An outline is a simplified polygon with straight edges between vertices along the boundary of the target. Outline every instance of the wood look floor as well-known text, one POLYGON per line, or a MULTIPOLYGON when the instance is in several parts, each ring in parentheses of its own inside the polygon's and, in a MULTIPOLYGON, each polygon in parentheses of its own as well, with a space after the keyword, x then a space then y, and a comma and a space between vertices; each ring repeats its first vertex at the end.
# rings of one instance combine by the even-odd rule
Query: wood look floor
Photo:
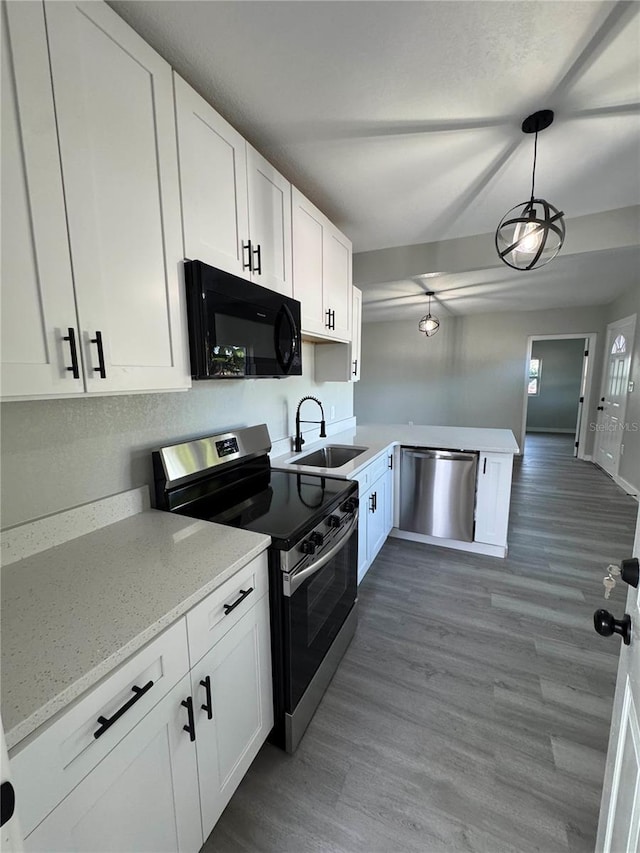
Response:
MULTIPOLYGON (((595 466, 572 458, 572 438, 554 435, 530 435, 524 458, 515 463, 508 558, 504 560, 389 539, 359 589, 359 628, 295 756, 288 756, 268 744, 263 748, 206 843, 205 853, 305 853, 475 851, 486 853, 593 852, 620 638, 601 638, 593 629, 592 612, 603 604, 603 568, 631 554, 637 504, 595 466)), ((620 583, 611 596, 609 609, 621 616, 627 587, 620 583)))

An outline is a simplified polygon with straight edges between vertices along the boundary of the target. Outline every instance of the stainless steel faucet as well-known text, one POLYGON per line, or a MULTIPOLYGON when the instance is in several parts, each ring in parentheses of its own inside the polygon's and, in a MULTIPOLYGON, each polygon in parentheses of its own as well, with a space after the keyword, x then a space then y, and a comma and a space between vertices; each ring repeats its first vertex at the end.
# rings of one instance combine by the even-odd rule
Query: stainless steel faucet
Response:
POLYGON ((296 412, 296 433, 294 447, 295 452, 300 452, 305 441, 302 437, 300 423, 320 423, 320 432, 319 437, 323 438, 326 437, 326 429, 325 418, 322 404, 320 400, 313 396, 304 396, 299 403, 296 412), (322 419, 318 421, 300 420, 300 411, 302 404, 307 400, 312 400, 317 403, 321 411, 322 419))

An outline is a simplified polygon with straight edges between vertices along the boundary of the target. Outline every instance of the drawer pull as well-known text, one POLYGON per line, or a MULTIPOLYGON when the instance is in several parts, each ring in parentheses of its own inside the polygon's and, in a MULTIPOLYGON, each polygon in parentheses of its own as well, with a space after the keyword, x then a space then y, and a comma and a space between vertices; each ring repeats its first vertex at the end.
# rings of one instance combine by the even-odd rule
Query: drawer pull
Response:
POLYGON ((211 691, 211 679, 208 674, 204 680, 200 680, 200 685, 205 688, 206 698, 205 703, 201 705, 201 709, 206 711, 208 720, 211 720, 213 716, 212 700, 211 691))
POLYGON ((231 604, 224 604, 224 614, 227 615, 239 605, 248 595, 254 591, 252 586, 248 590, 240 590, 240 595, 236 601, 231 604))
POLYGON ((182 701, 180 705, 187 709, 188 719, 188 724, 183 726, 183 730, 189 734, 190 740, 192 742, 196 741, 195 724, 193 706, 193 701, 191 695, 187 699, 182 701))
POLYGON ((99 374, 100 378, 105 379, 106 377, 106 373, 102 335, 101 331, 96 331, 95 338, 90 339, 90 342, 97 345, 98 362, 99 366, 92 369, 99 374))
POLYGON ((94 732, 94 738, 98 738, 102 735, 125 713, 153 686, 154 682, 151 680, 141 688, 135 685, 131 688, 135 695, 131 697, 128 701, 109 718, 100 715, 97 720, 101 727, 94 732))
POLYGON ((66 367, 66 370, 72 373, 74 379, 79 379, 80 377, 75 335, 75 329, 72 327, 68 327, 68 335, 63 337, 62 340, 69 342, 70 354, 72 363, 72 367, 66 367))

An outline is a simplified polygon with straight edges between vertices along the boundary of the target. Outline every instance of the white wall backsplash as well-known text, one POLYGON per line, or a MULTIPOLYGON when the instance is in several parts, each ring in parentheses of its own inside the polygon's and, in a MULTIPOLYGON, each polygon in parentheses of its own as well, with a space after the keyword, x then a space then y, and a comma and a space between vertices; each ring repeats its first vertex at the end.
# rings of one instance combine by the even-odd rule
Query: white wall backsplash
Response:
MULTIPOLYGON (((306 342, 303 346, 304 376, 281 379, 229 380, 196 382, 190 391, 185 392, 4 403, 1 408, 2 418, 2 508, 1 527, 5 528, 147 484, 153 493, 151 450, 163 445, 257 423, 267 423, 273 444, 295 434, 295 407, 302 396, 312 394, 322 400, 330 432, 335 424, 353 417, 353 387, 351 383, 315 383, 314 378, 314 345, 306 342)), ((317 433, 317 427, 305 425, 311 441, 317 433)))

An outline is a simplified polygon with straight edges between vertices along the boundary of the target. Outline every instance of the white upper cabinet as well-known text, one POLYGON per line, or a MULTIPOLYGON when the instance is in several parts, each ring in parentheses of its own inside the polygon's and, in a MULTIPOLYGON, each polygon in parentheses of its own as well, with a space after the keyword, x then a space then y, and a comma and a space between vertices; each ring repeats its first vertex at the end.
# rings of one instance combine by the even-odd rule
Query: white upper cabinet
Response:
POLYGON ((293 262, 293 296, 302 303, 302 332, 315 339, 328 340, 350 341, 352 330, 352 249, 350 241, 310 202, 293 186, 292 191, 293 262))
POLYGON ((362 290, 352 287, 352 339, 350 343, 329 343, 316 347, 315 360, 315 378, 317 382, 330 381, 359 381, 361 368, 361 334, 362 312, 362 290))
POLYGON ((105 4, 94 2, 45 2, 45 9, 69 234, 87 390, 98 392, 153 390, 189 387, 180 263, 182 256, 178 173, 172 74, 170 66, 105 4))
POLYGON ((244 138, 186 83, 174 73, 184 241, 184 252, 187 259, 196 259, 238 276, 249 277, 250 264, 248 239, 249 231, 247 185, 246 144, 244 138))
POLYGON ((291 184, 269 163, 190 86, 174 73, 178 131, 184 243, 185 257, 196 259, 286 295, 292 295, 291 214, 291 184))
POLYGON ((36 3, 2 3, 2 54, 1 58, 2 114, 1 157, 2 213, 1 278, 2 282, 1 325, 2 395, 6 397, 75 394, 84 391, 77 343, 74 351, 78 364, 74 377, 72 350, 78 331, 66 227, 64 201, 48 58, 43 5, 36 3))
POLYGON ((256 283, 288 296, 292 296, 291 184, 263 157, 247 143, 248 196, 249 204, 249 229, 252 259, 251 267, 252 278, 256 283))

